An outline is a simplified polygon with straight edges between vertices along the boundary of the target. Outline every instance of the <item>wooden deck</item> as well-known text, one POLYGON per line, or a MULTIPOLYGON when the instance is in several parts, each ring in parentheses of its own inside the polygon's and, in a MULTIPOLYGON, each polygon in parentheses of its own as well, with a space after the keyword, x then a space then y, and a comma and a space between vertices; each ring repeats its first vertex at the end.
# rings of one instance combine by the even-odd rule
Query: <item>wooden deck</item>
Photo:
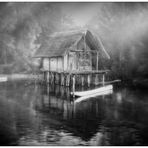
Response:
POLYGON ((66 74, 76 75, 77 74, 83 75, 92 74, 104 74, 110 71, 111 70, 94 70, 88 71, 84 70, 78 71, 75 70, 71 71, 59 71, 61 70, 55 71, 51 71, 43 70, 41 69, 42 72, 49 72, 61 74, 61 73, 66 74))

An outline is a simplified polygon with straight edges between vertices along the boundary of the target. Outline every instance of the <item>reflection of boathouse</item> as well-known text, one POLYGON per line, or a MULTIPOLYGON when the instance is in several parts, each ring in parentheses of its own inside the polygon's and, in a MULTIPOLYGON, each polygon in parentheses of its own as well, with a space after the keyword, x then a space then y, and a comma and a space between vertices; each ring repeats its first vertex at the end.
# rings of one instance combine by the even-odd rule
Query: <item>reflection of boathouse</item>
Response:
POLYGON ((104 74, 108 71, 106 70, 102 70, 101 64, 101 60, 105 59, 109 59, 110 57, 104 48, 100 40, 97 39, 90 31, 86 30, 78 30, 80 31, 75 31, 63 32, 55 33, 51 35, 49 41, 48 41, 39 48, 35 54, 35 57, 40 59, 41 63, 41 69, 44 73, 44 77, 46 81, 57 83, 57 84, 69 86, 72 83, 79 84, 83 85, 88 84, 88 87, 92 82, 98 83, 103 80, 104 82, 104 74))
POLYGON ((37 101, 36 102, 36 110, 46 113, 50 121, 58 123, 64 126, 66 130, 67 130, 77 136, 81 137, 83 140, 88 141, 97 133, 97 130, 99 126, 98 122, 102 122, 102 115, 104 115, 104 108, 105 110, 103 103, 104 103, 103 99, 97 99, 99 100, 94 99, 89 101, 85 101, 80 104, 75 104, 70 98, 69 93, 66 92, 69 91, 69 87, 65 87, 58 85, 49 85, 47 88, 44 84, 43 88, 42 97, 39 97, 37 101), (100 112, 101 109, 103 112, 100 112))

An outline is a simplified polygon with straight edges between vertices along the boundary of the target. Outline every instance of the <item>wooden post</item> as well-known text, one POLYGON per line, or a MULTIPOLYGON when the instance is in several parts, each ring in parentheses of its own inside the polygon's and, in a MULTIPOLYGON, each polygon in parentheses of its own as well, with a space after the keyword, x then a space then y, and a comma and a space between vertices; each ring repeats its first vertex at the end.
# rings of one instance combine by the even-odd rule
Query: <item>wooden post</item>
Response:
POLYGON ((105 75, 103 74, 102 83, 104 87, 105 78, 105 75))
POLYGON ((99 84, 98 83, 98 75, 96 73, 95 78, 95 85, 99 84))
POLYGON ((68 75, 66 74, 65 82, 65 86, 68 86, 68 75))
POLYGON ((44 79, 43 77, 45 83, 46 81, 46 73, 47 72, 43 71, 43 75, 44 79))
POLYGON ((55 71, 55 84, 57 84, 57 73, 55 71))
POLYGON ((57 73, 55 71, 55 84, 57 84, 57 73))
POLYGON ((96 59, 97 57, 96 64, 96 69, 98 72, 98 50, 96 56, 97 56, 96 59))
POLYGON ((50 71, 49 72, 49 84, 51 82, 51 78, 50 71))
POLYGON ((88 87, 90 87, 90 75, 88 73, 87 79, 88 87))
POLYGON ((59 82, 58 73, 56 71, 55 76, 55 84, 59 84, 59 82))
POLYGON ((41 57, 40 68, 43 68, 43 57, 41 57))
POLYGON ((53 84, 55 84, 55 73, 53 71, 53 84))
POLYGON ((69 70, 69 51, 67 54, 67 68, 65 69, 69 70))
POLYGON ((73 75, 72 78, 72 87, 73 97, 75 97, 74 93, 75 91, 75 75, 73 75))
POLYGON ((51 73, 51 84, 53 84, 54 80, 54 75, 52 71, 51 73))
POLYGON ((70 75, 68 75, 68 86, 70 86, 70 75))
POLYGON ((66 86, 69 86, 70 79, 70 75, 68 73, 66 76, 66 86))
POLYGON ((81 75, 81 80, 82 84, 81 82, 82 86, 84 86, 84 77, 85 76, 81 75))
POLYGON ((51 65, 50 67, 50 61, 51 61, 49 57, 49 72, 50 70, 51 65))
POLYGON ((64 75, 65 74, 61 73, 61 85, 64 85, 64 75))
POLYGON ((62 85, 62 73, 60 73, 60 77, 61 81, 60 79, 60 85, 62 85))

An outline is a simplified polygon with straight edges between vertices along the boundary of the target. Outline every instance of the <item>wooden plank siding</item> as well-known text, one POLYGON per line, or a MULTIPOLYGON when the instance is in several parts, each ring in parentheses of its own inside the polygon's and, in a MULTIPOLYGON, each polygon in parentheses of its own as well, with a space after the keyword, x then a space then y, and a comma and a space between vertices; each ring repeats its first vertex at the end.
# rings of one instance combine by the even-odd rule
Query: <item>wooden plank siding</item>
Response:
POLYGON ((58 70, 62 71, 63 69, 63 58, 62 57, 58 57, 57 60, 57 64, 58 62, 57 66, 57 70, 58 70))
POLYGON ((43 69, 45 70, 49 70, 50 68, 49 64, 50 66, 49 59, 50 58, 44 58, 43 61, 43 69))
MULTIPOLYGON (((42 67, 44 70, 55 71, 64 71, 62 70, 66 71, 69 70, 67 71, 74 70, 92 70, 92 57, 91 53, 87 52, 78 52, 80 53, 74 52, 69 52, 62 57, 47 58, 43 58, 43 63, 42 67)), ((98 59, 97 57, 96 64, 96 69, 98 66, 98 59)))
POLYGON ((66 53, 64 56, 64 71, 66 71, 68 66, 68 55, 66 53))
POLYGON ((52 71, 56 71, 57 69, 57 58, 50 58, 50 69, 48 70, 52 71))
POLYGON ((48 66, 48 58, 44 58, 44 60, 43 69, 51 71, 63 71, 80 70, 87 70, 85 71, 92 70, 98 70, 99 54, 97 50, 91 49, 90 48, 86 42, 85 37, 86 36, 82 36, 75 46, 69 50, 66 50, 64 54, 64 55, 53 57, 52 56, 49 60, 49 67, 45 65, 47 64, 48 66))

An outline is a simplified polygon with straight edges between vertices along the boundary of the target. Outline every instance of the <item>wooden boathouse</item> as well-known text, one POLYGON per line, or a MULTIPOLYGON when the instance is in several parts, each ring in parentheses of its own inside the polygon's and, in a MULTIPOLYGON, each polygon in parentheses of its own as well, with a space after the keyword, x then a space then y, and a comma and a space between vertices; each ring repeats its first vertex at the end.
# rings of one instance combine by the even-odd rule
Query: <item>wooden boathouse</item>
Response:
POLYGON ((80 85, 84 86, 85 85, 90 86, 90 84, 93 84, 104 83, 105 75, 108 71, 109 70, 103 70, 99 68, 99 62, 100 62, 102 58, 109 59, 111 58, 104 48, 100 39, 96 38, 89 30, 74 30, 76 31, 59 32, 52 34, 47 42, 40 47, 36 52, 34 56, 35 58, 39 58, 40 64, 40 69, 43 73, 44 75, 44 79, 47 83, 51 83, 68 86, 72 86, 75 91, 75 85, 80 85))

